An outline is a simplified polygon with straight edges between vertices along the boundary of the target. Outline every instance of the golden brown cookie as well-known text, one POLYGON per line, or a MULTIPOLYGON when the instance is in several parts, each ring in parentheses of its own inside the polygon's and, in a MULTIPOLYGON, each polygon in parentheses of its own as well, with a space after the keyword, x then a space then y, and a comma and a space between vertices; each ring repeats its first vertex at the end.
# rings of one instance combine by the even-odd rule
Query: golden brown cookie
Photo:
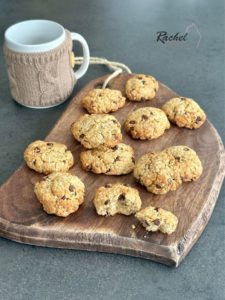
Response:
POLYGON ((127 96, 129 100, 133 101, 152 100, 155 96, 159 88, 159 84, 155 78, 149 75, 140 74, 136 74, 136 75, 129 79, 128 80, 125 87, 126 95, 127 96))
POLYGON ((125 105, 125 97, 123 97, 121 92, 118 90, 110 89, 106 88, 104 89, 94 89, 90 90, 86 96, 82 99, 82 105, 89 113, 93 114, 93 113, 97 114, 106 113, 117 111, 117 110, 125 105))
POLYGON ((135 216, 141 223, 146 229, 148 231, 153 232, 157 231, 161 231, 162 233, 171 234, 175 231, 177 227, 178 221, 177 217, 172 213, 169 211, 165 210, 161 208, 156 208, 152 206, 149 206, 145 208, 136 213, 135 216))
POLYGON ((48 142, 37 140, 29 145, 26 149, 24 153, 24 158, 28 167, 40 173, 48 174, 53 172, 64 171, 68 171, 72 167, 74 162, 72 153, 68 150, 66 145, 54 142, 48 142))
POLYGON ((80 157, 82 168, 87 171, 90 171, 94 173, 99 174, 103 173, 107 175, 115 175, 128 174, 133 170, 135 162, 134 157, 134 152, 131 146, 121 143, 120 143, 112 148, 110 148, 103 146, 99 148, 94 149, 81 152, 80 157))
POLYGON ((164 194, 170 191, 176 190, 181 184, 181 179, 178 170, 177 164, 175 158, 171 154, 164 152, 160 152, 158 153, 149 153, 144 155, 139 159, 135 165, 134 172, 134 176, 138 182, 145 186, 147 190, 155 194, 164 194))
POLYGON ((108 184, 103 187, 98 188, 95 195, 93 202, 97 212, 97 214, 104 216, 113 216, 116 214, 121 214, 128 215, 136 213, 141 207, 142 202, 141 201, 138 190, 120 183, 114 184, 108 184))
POLYGON ((194 181, 198 179, 201 175, 203 171, 202 163, 201 162, 196 152, 192 149, 186 146, 181 145, 179 146, 173 146, 166 149, 165 152, 170 154, 174 156, 174 157, 177 162, 177 164, 181 178, 182 181, 194 181))
POLYGON ((206 120, 206 116, 204 112, 201 108, 193 99, 182 97, 177 97, 171 99, 165 103, 162 107, 162 108, 168 117, 170 121, 174 123, 179 127, 185 127, 191 129, 199 128, 205 121, 206 120))
POLYGON ((113 147, 122 141, 121 127, 120 124, 114 116, 106 114, 93 114, 91 115, 85 114, 78 119, 78 121, 74 122, 71 127, 71 131, 75 139, 81 143, 84 147, 88 149, 97 148, 101 146, 113 147))
POLYGON ((157 138, 162 135, 165 131, 165 130, 170 128, 170 123, 167 118, 166 114, 160 109, 152 107, 144 107, 136 110, 129 114, 125 123, 125 128, 126 132, 133 137, 131 138, 144 140, 149 139, 153 139, 157 138))
POLYGON ((78 210, 79 206, 84 200, 84 184, 79 178, 68 173, 59 172, 55 172, 45 177, 41 181, 36 183, 34 190, 37 197, 40 202, 43 206, 43 209, 49 214, 54 214, 58 216, 65 217, 74 212, 78 210))

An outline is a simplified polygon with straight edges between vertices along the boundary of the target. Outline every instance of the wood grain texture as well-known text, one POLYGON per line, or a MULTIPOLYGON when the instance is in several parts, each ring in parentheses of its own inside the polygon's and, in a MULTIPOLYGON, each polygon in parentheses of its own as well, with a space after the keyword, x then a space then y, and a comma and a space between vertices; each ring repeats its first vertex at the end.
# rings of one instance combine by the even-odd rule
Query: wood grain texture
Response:
MULTIPOLYGON (((163 195, 153 195, 136 183, 132 175, 115 176, 97 175, 83 171, 80 166, 79 155, 82 148, 73 138, 69 129, 72 122, 85 112, 80 105, 80 100, 89 90, 100 85, 104 81, 105 76, 92 81, 76 95, 45 140, 65 143, 72 151, 76 162, 70 172, 80 177, 85 184, 86 188, 85 202, 76 213, 64 219, 51 215, 47 215, 42 209, 33 192, 33 186, 35 182, 41 179, 42 175, 34 172, 24 165, 17 170, 0 189, 0 236, 19 242, 43 246, 62 248, 89 250, 124 254, 142 257, 170 265, 178 265, 188 253, 201 234, 209 220, 216 202, 224 178, 225 168, 225 154, 223 145, 219 135, 209 120, 200 128, 196 130, 183 129, 173 126, 161 137, 152 141, 141 141, 133 140, 123 131, 123 141, 129 144, 135 149, 136 159, 150 151, 160 151, 167 147, 174 145, 186 145, 196 150, 203 164, 204 169, 203 174, 197 182, 185 183, 176 191, 163 195), (179 219, 177 231, 169 236, 159 233, 147 233, 134 217, 121 215, 105 218, 97 215, 93 206, 92 201, 96 188, 109 182, 117 182, 119 181, 130 184, 138 189, 143 202, 143 207, 152 204, 170 210, 176 214, 179 219), (137 228, 132 229, 133 223, 137 228)), ((127 102, 124 108, 112 114, 123 124, 128 113, 140 107, 147 106, 161 107, 164 102, 177 94, 161 83, 155 100, 139 103, 127 102)), ((112 81, 110 87, 120 89, 123 93, 126 80, 132 75, 122 74, 112 81)))

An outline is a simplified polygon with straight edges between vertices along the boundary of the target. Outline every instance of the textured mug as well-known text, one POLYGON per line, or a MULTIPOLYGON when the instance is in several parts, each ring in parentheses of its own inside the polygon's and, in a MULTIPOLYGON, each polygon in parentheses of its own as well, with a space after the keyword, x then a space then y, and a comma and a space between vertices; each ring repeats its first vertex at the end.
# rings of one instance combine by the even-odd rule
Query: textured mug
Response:
POLYGON ((5 41, 3 46, 7 69, 9 80, 11 94, 14 100, 25 106, 35 108, 46 108, 58 105, 67 99, 70 95, 77 80, 85 74, 88 68, 90 58, 88 45, 84 38, 80 34, 70 32, 57 23, 52 21, 44 20, 28 20, 13 25, 6 30, 5 35, 5 41), (84 62, 76 72, 73 71, 72 52, 72 44, 74 40, 81 43, 83 51, 84 62))

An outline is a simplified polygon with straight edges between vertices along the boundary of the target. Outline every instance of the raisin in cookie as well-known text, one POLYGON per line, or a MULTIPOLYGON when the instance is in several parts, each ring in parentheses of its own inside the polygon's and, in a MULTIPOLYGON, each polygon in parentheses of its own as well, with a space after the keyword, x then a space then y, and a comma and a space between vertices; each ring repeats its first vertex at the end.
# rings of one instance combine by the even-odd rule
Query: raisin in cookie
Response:
POLYGON ((74 162, 72 153, 68 150, 66 145, 54 142, 47 142, 38 140, 30 144, 26 149, 24 153, 24 158, 28 167, 40 173, 48 174, 53 172, 62 171, 68 171, 72 167, 74 162))
POLYGON ((135 165, 134 172, 134 176, 139 183, 146 187, 147 190, 155 194, 164 194, 170 191, 176 190, 181 184, 181 179, 179 174, 177 165, 174 156, 168 153, 164 152, 158 153, 149 153, 142 156, 135 165))
POLYGON ((84 184, 79 178, 68 173, 56 172, 45 177, 41 181, 36 183, 34 190, 37 197, 40 202, 43 206, 43 209, 49 214, 54 214, 58 216, 65 217, 74 212, 78 210, 79 206, 84 200, 84 184))
POLYGON ((93 114, 93 113, 97 114, 106 113, 117 111, 117 110, 125 105, 125 97, 123 97, 121 92, 119 90, 115 90, 106 88, 104 89, 94 89, 90 91, 89 92, 82 100, 82 105, 89 113, 93 114))
POLYGON ((121 143, 111 148, 103 146, 99 148, 85 151, 81 152, 80 157, 82 168, 87 171, 90 171, 94 173, 99 174, 103 173, 107 175, 115 175, 128 174, 133 170, 135 161, 134 158, 134 152, 131 146, 121 143))
POLYGON ((97 148, 101 146, 113 147, 122 141, 122 137, 121 128, 120 124, 114 116, 106 114, 93 114, 91 115, 85 114, 78 119, 78 121, 74 122, 71 127, 71 131, 75 139, 81 143, 84 147, 88 149, 97 148))
POLYGON ((134 101, 148 100, 152 100, 155 96, 159 88, 159 84, 155 78, 149 75, 139 74, 137 74, 128 80, 125 87, 126 95, 127 96, 129 100, 134 101))
POLYGON ((166 114, 160 109, 152 107, 143 107, 145 108, 140 108, 129 114, 127 119, 125 123, 125 128, 126 132, 130 134, 132 138, 137 139, 145 140, 148 139, 153 139, 157 138, 163 134, 165 130, 170 128, 170 123, 167 118, 166 114))
POLYGON ((141 223, 146 229, 148 231, 153 232, 157 231, 161 231, 162 233, 171 234, 175 231, 177 227, 178 221, 177 217, 172 213, 169 211, 165 210, 161 208, 156 208, 152 206, 149 206, 145 208, 136 213, 135 216, 141 223))
POLYGON ((97 214, 104 216, 113 216, 118 213, 118 214, 122 214, 127 215, 133 214, 140 210, 142 202, 141 201, 138 190, 120 183, 114 184, 108 184, 103 187, 98 188, 95 195, 93 202, 97 212, 97 214))
POLYGON ((175 97, 177 98, 173 98, 168 101, 162 106, 162 110, 166 113, 170 121, 174 123, 179 127, 185 127, 191 129, 199 128, 205 121, 206 120, 206 116, 204 112, 200 107, 193 99, 182 97, 175 97))
POLYGON ((173 155, 177 162, 177 165, 179 169, 179 173, 182 181, 194 181, 198 179, 201 175, 203 170, 202 164, 196 152, 192 149, 186 146, 180 145, 178 146, 173 146, 166 149, 165 152, 170 154, 173 155))

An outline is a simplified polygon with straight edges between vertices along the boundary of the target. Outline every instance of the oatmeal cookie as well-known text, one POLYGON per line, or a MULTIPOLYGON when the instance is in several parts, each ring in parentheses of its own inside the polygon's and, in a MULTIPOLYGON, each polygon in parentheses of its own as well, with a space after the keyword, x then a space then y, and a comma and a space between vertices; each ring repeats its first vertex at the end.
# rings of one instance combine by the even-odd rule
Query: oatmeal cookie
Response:
POLYGON ((45 177, 41 181, 36 183, 34 190, 37 197, 40 202, 43 206, 43 209, 49 214, 54 214, 58 216, 65 217, 74 212, 78 210, 79 206, 83 203, 84 199, 84 184, 79 178, 68 173, 59 172, 55 172, 45 177))
POLYGON ((94 173, 99 174, 103 173, 107 175, 115 175, 128 174, 133 170, 135 162, 134 156, 134 152, 131 146, 121 143, 111 148, 103 146, 99 148, 88 150, 81 152, 80 157, 82 168, 87 171, 90 171, 94 173))
POLYGON ((132 138, 137 139, 145 140, 148 139, 155 139, 162 135, 165 131, 165 130, 170 128, 170 123, 167 118, 166 114, 160 109, 152 107, 144 107, 136 110, 130 114, 128 116, 126 121, 125 122, 125 128, 126 132, 130 134, 132 138))
POLYGON ((141 201, 138 190, 120 183, 114 184, 108 184, 103 187, 99 187, 96 192, 93 202, 97 212, 97 214, 104 216, 113 216, 116 214, 121 214, 128 215, 133 214, 140 210, 142 202, 141 201))
POLYGON ((48 174, 53 172, 64 171, 68 171, 73 165, 74 161, 72 153, 68 150, 66 145, 54 142, 48 142, 37 140, 29 145, 26 149, 24 153, 24 159, 28 167, 40 173, 48 174))
POLYGON ((77 121, 73 123, 71 127, 71 131, 75 139, 81 143, 84 147, 88 149, 97 148, 101 146, 113 147, 122 141, 121 127, 119 122, 114 116, 106 114, 94 114, 90 115, 86 114, 81 116, 77 121))
POLYGON ((127 96, 129 100, 133 101, 152 100, 155 96, 159 88, 159 84, 155 78, 149 75, 140 74, 136 74, 136 75, 129 79, 128 80, 125 87, 126 95, 127 96))
POLYGON ((182 97, 175 97, 177 98, 173 98, 168 101, 162 106, 162 110, 166 113, 170 121, 174 123, 179 127, 185 127, 191 129, 195 129, 200 127, 205 122, 206 118, 206 116, 204 112, 201 108, 193 99, 182 97))
POLYGON ((123 97, 121 92, 119 90, 115 90, 107 88, 103 89, 96 89, 90 90, 86 96, 82 99, 82 105, 89 113, 93 114, 93 113, 97 114, 106 113, 117 111, 117 110, 125 105, 125 97, 123 97))

